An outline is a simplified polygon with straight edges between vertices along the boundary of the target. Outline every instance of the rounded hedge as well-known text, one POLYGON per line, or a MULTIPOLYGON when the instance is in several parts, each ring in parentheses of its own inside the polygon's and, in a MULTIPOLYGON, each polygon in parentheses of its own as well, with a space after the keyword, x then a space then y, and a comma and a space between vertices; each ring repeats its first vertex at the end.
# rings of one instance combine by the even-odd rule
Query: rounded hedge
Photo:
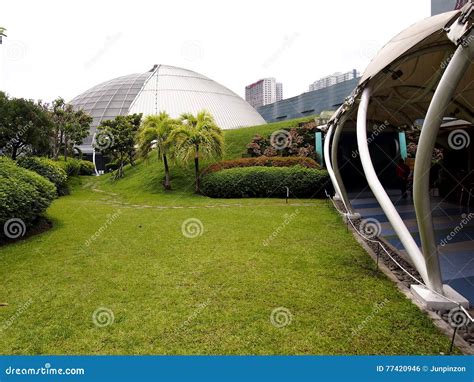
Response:
POLYGON ((56 163, 63 168, 69 178, 71 176, 86 175, 91 175, 95 172, 95 168, 93 163, 89 161, 72 158, 68 158, 67 160, 59 159, 56 163))
POLYGON ((201 192, 207 196, 219 198, 267 197, 285 197, 287 192, 286 187, 290 187, 290 197, 303 197, 307 198, 324 196, 324 192, 325 188, 330 187, 328 173, 324 170, 311 169, 300 166, 292 167, 253 167, 228 169, 208 174, 203 177, 201 185, 201 192))
POLYGON ((0 237, 4 236, 4 223, 11 219, 21 219, 27 227, 32 224, 47 208, 56 196, 56 188, 50 181, 36 173, 18 166, 15 162, 7 158, 0 157, 0 237))
POLYGON ((79 170, 79 175, 93 175, 95 172, 95 167, 93 163, 89 161, 83 160, 79 160, 80 169, 79 170))
POLYGON ((60 165, 56 162, 52 160, 47 158, 33 157, 22 157, 18 159, 17 163, 19 166, 33 171, 44 177, 53 183, 56 187, 58 195, 63 195, 68 193, 67 181, 67 177, 66 173, 60 165))
POLYGON ((68 177, 73 176, 78 176, 80 171, 80 165, 79 160, 73 158, 69 158, 66 160, 59 160, 57 161, 58 165, 60 165, 66 173, 68 177))

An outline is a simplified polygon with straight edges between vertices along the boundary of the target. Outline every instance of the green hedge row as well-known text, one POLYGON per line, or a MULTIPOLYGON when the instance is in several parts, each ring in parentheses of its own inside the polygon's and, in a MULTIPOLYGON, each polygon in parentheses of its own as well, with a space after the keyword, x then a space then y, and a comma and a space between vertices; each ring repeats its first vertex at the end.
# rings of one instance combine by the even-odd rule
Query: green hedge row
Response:
POLYGON ((330 186, 328 174, 325 170, 320 170, 302 167, 303 166, 295 166, 293 167, 253 167, 228 169, 208 174, 203 177, 201 187, 201 192, 205 195, 218 198, 266 197, 286 197, 286 186, 290 188, 290 197, 324 197, 324 189, 330 186))
POLYGON ((44 177, 53 183, 56 187, 58 195, 65 195, 69 193, 67 183, 67 174, 59 164, 51 159, 38 157, 22 157, 18 159, 17 163, 19 166, 33 171, 44 177))
POLYGON ((89 161, 72 158, 68 158, 67 160, 59 159, 56 163, 61 166, 68 176, 89 175, 93 175, 94 171, 94 167, 93 163, 89 161))
POLYGON ((6 223, 11 219, 20 219, 27 227, 33 223, 39 215, 43 213, 51 203, 56 196, 56 189, 53 183, 36 173, 18 166, 14 161, 4 157, 0 157, 0 238, 5 236, 4 230, 8 228, 6 223))
POLYGON ((210 173, 232 168, 243 167, 255 167, 259 166, 270 167, 290 167, 299 165, 303 167, 320 169, 320 166, 316 161, 307 157, 274 157, 258 156, 260 157, 242 158, 217 162, 211 165, 204 170, 204 173, 210 173))

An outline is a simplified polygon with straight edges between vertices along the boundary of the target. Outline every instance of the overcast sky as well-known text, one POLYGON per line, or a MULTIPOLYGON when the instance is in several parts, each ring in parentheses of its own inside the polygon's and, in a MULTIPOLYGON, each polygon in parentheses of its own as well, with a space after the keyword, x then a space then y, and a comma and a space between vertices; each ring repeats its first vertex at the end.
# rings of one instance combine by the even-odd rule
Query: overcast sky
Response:
POLYGON ((336 71, 363 70, 379 48, 404 28, 430 15, 430 0, 339 0, 240 0, 236 1, 190 0, 147 1, 143 0, 102 0, 38 1, 4 0, 1 5, 0 26, 6 27, 8 37, 1 46, 1 89, 13 96, 40 99, 50 101, 58 96, 69 100, 96 84, 118 76, 147 71, 157 62, 194 70, 211 78, 243 96, 245 86, 263 77, 276 77, 283 85, 285 99, 307 91, 310 82, 336 71))

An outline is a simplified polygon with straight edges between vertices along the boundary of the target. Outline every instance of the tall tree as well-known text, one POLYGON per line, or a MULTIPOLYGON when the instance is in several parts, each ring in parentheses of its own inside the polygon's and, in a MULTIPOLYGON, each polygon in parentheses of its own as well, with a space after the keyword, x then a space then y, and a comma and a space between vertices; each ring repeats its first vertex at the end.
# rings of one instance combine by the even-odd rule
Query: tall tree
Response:
POLYGON ((133 163, 134 143, 141 119, 142 114, 134 114, 126 116, 118 116, 113 120, 104 120, 98 128, 95 141, 93 144, 95 149, 99 151, 104 155, 112 158, 116 162, 118 167, 115 174, 115 180, 123 177, 124 173, 123 168, 128 163, 133 163))
POLYGON ((180 125, 172 131, 169 139, 175 143, 175 156, 178 160, 186 163, 194 158, 195 180, 195 191, 200 193, 200 179, 199 160, 202 158, 218 158, 222 157, 224 149, 224 140, 222 131, 217 125, 212 115, 207 110, 202 110, 195 115, 188 113, 182 114, 180 118, 180 125))
POLYGON ((65 102, 61 97, 52 102, 51 112, 53 124, 53 131, 51 137, 52 145, 52 157, 57 160, 62 149, 65 160, 67 158, 68 154, 72 152, 75 145, 80 145, 89 133, 90 125, 92 122, 92 117, 81 110, 74 110, 73 106, 65 102))
POLYGON ((3 153, 10 156, 14 159, 23 154, 40 153, 47 151, 49 135, 51 130, 51 120, 49 114, 45 105, 40 102, 36 102, 21 98, 10 98, 0 91, 0 147, 3 153))
POLYGON ((145 118, 139 131, 138 138, 139 152, 142 157, 146 157, 152 149, 156 148, 158 155, 158 159, 163 161, 165 174, 165 177, 163 185, 166 190, 171 190, 171 185, 168 159, 168 154, 172 146, 172 142, 169 138, 171 133, 178 123, 176 120, 171 119, 169 115, 165 112, 161 112, 157 115, 150 115, 145 118))

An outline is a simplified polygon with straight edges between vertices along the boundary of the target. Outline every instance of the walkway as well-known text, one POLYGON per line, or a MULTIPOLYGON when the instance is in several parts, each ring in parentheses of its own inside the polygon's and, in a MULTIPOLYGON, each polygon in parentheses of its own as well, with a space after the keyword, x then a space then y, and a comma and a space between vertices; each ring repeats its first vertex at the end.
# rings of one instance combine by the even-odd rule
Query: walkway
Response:
MULTIPOLYGON (((474 209, 468 211, 467 207, 462 207, 432 196, 432 209, 436 236, 440 253, 440 262, 443 281, 455 289, 469 300, 474 307, 474 209)), ((377 220, 380 224, 382 237, 403 255, 407 258, 403 246, 374 196, 371 192, 355 193, 348 194, 354 209, 361 214, 363 219, 371 218, 377 220)), ((391 189, 388 193, 414 239, 421 249, 421 243, 412 199, 400 200, 400 191, 391 189)))

